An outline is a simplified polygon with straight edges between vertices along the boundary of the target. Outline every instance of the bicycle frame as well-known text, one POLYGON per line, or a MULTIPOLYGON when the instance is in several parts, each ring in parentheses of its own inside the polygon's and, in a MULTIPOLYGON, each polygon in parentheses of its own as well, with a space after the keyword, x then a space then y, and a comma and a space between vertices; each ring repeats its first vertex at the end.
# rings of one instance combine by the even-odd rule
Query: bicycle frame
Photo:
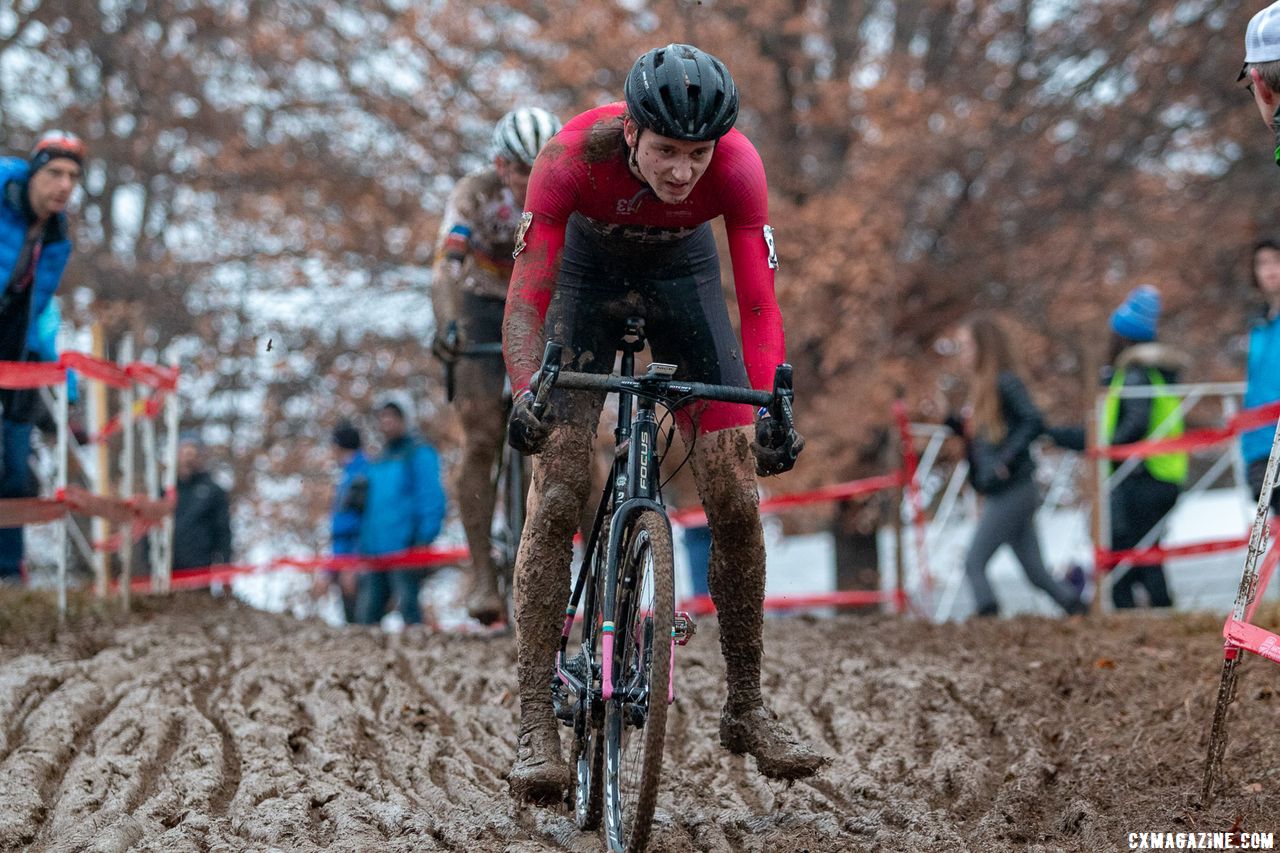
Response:
POLYGON ((642 848, 650 830, 661 764, 668 704, 674 701, 674 646, 685 644, 694 631, 687 613, 675 613, 671 525, 662 502, 657 409, 659 403, 673 410, 694 398, 765 407, 794 438, 790 364, 776 367, 772 392, 674 379, 677 366, 653 362, 644 375, 635 376, 635 355, 645 344, 642 319, 630 317, 618 349, 622 354, 620 375, 562 373, 562 345, 549 341, 533 385, 532 414, 542 419, 558 381, 564 389, 619 394, 614 461, 592 526, 583 563, 566 608, 551 690, 556 717, 574 727, 577 780, 574 799, 579 828, 596 828, 603 808, 609 850, 625 850, 631 842, 642 848), (640 778, 623 780, 621 768, 630 726, 643 731, 639 744, 640 778), (585 595, 579 651, 571 659, 567 655, 576 615, 585 595), (666 679, 666 703, 658 692, 666 679), (624 807, 627 796, 639 797, 624 807), (572 703, 564 688, 574 691, 572 703), (627 813, 636 818, 629 828, 627 813))
MULTIPOLYGON (((617 566, 625 522, 630 516, 646 509, 654 509, 666 517, 661 499, 656 449, 659 438, 655 400, 619 390, 618 419, 615 434, 615 456, 608 481, 604 487, 585 553, 586 557, 571 594, 562 631, 561 646, 557 656, 557 676, 579 696, 590 695, 590 685, 563 666, 572 628, 587 580, 593 574, 591 557, 599 546, 601 532, 606 515, 610 518, 609 537, 603 566, 617 566)), ((600 699, 608 701, 617 695, 613 669, 614 621, 606 620, 602 624, 600 659, 611 663, 603 668, 600 699)), ((643 348, 645 340, 640 326, 628 323, 627 336, 621 343, 622 361, 620 376, 634 378, 635 354, 643 348)), ((602 609, 605 614, 612 614, 616 606, 617 582, 605 585, 602 609)), ((586 676, 590 682, 596 665, 591 649, 585 641, 581 652, 588 665, 586 676)), ((620 697, 629 702, 639 698, 634 691, 644 689, 636 685, 625 685, 620 697)), ((594 618, 594 598, 589 598, 583 617, 589 624, 594 618)))

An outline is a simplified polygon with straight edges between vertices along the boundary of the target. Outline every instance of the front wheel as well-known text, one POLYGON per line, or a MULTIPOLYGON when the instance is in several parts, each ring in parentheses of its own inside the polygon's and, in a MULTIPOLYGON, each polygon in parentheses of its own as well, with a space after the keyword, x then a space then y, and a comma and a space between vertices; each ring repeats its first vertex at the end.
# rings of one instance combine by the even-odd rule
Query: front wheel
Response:
POLYGON ((605 830, 609 849, 618 853, 644 851, 648 841, 661 771, 670 685, 674 591, 674 572, 671 534, 666 518, 656 511, 645 510, 631 520, 621 546, 614 617, 616 633, 614 661, 603 661, 604 666, 614 665, 615 694, 605 708, 605 830))

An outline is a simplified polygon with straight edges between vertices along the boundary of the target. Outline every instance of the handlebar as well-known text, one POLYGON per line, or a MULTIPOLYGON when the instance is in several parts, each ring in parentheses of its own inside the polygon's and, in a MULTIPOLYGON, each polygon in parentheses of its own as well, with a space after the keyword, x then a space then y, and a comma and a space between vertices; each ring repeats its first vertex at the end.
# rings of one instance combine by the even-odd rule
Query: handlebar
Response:
POLYGON ((675 398, 694 397, 701 399, 769 407, 774 401, 773 392, 736 387, 684 381, 643 375, 634 377, 577 373, 573 372, 560 372, 555 381, 556 387, 568 390, 583 390, 605 392, 618 392, 622 391, 675 398))
POLYGON ((542 418, 552 388, 601 392, 622 392, 673 399, 692 398, 765 407, 787 433, 794 432, 792 368, 788 363, 779 364, 775 370, 773 391, 685 381, 672 378, 673 365, 651 364, 647 373, 637 376, 602 375, 563 371, 561 367, 562 344, 548 341, 541 367, 530 384, 535 393, 534 414, 542 418))

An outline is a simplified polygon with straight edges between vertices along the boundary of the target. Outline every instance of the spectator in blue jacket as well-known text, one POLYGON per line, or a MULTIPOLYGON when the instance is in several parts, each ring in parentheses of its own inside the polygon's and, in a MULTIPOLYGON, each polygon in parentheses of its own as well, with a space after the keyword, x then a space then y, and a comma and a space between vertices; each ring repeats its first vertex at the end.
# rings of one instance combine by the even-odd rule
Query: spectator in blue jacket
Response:
MULTIPOLYGON (((68 203, 81 178, 86 149, 83 141, 69 133, 54 130, 40 137, 28 159, 0 158, 0 362, 56 359, 53 341, 37 321, 50 308, 72 250, 66 213, 68 203)), ((39 409, 35 391, 0 390, 0 498, 34 496, 36 488, 29 466, 31 429, 39 409)), ((20 577, 24 549, 22 527, 0 528, 0 579, 20 577)))
MULTIPOLYGON (((432 543, 440 531, 446 508, 438 456, 433 448, 406 426, 411 404, 404 400, 388 400, 377 408, 376 413, 383 438, 383 448, 378 457, 370 462, 365 475, 366 495, 360 533, 360 552, 367 556, 385 555, 432 543)), ((396 595, 398 609, 407 625, 422 622, 418 595, 425 574, 422 569, 409 568, 390 571, 370 571, 361 575, 358 582, 357 619, 361 624, 376 624, 380 622, 392 593, 396 595)))
MULTIPOLYGON (((1280 401, 1280 242, 1268 239, 1260 242, 1254 247, 1252 258, 1252 276, 1255 287, 1259 290, 1263 303, 1252 321, 1248 337, 1248 355, 1244 404, 1246 409, 1280 401)), ((1260 495, 1268 459, 1275 434, 1275 426, 1268 426, 1244 434, 1240 440, 1250 485, 1256 498, 1260 495)), ((1271 511, 1280 514, 1280 488, 1272 494, 1271 511)))
MULTIPOLYGON (((339 477, 334 495, 331 514, 331 533, 332 553, 336 556, 359 554, 361 525, 366 497, 368 461, 362 450, 362 440, 359 430, 348 422, 342 422, 333 431, 332 440, 336 460, 339 467, 339 477)), ((322 582, 322 592, 331 585, 337 587, 341 595, 345 620, 349 625, 356 622, 356 578, 352 572, 328 572, 322 582)))

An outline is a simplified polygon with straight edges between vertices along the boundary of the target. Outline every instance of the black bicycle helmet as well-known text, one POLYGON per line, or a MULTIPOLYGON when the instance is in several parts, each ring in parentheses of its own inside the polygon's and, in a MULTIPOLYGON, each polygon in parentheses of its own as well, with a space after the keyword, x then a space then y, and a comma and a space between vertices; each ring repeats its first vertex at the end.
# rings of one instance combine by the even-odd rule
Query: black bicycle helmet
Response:
POLYGON ((628 114, 640 126, 667 137, 687 141, 711 141, 719 139, 733 127, 738 114, 738 94, 733 79, 724 64, 717 58, 691 45, 674 43, 647 52, 636 61, 626 79, 624 91, 628 114))

